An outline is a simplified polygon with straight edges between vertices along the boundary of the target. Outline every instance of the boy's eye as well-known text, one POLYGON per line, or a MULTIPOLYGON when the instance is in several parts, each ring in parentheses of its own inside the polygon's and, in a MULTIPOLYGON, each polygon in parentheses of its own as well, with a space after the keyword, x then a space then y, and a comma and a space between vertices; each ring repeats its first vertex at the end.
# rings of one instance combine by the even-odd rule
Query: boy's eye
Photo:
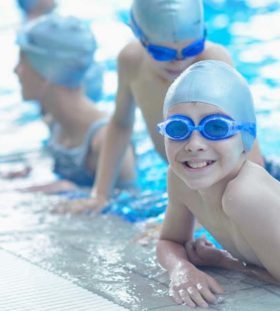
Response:
POLYGON ((228 131, 228 127, 227 123, 221 120, 213 120, 215 121, 210 121, 205 124, 205 128, 204 128, 206 132, 212 135, 217 136, 226 134, 228 131))

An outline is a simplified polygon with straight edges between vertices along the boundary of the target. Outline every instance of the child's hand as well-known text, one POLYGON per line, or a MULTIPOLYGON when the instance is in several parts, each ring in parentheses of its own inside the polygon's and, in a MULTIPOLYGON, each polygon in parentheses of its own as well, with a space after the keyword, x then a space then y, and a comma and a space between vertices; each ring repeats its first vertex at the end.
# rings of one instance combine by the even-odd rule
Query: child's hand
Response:
POLYGON ((23 192, 41 192, 47 194, 53 194, 66 191, 72 191, 77 189, 77 186, 73 183, 69 181, 65 180, 59 180, 46 184, 40 185, 36 185, 23 188, 19 188, 16 190, 23 192))
POLYGON ((0 177, 4 179, 11 179, 27 177, 30 173, 32 169, 30 166, 26 165, 27 166, 21 167, 19 166, 7 171, 8 170, 4 170, 0 172, 0 177))
POLYGON ((108 203, 107 201, 102 198, 97 197, 93 197, 91 198, 87 198, 77 199, 61 203, 56 207, 53 210, 54 213, 62 213, 79 214, 87 212, 89 213, 92 212, 97 213, 101 211, 108 203))
POLYGON ((217 249, 215 246, 204 238, 200 238, 196 240, 188 242, 185 244, 188 260, 196 266, 208 266, 224 268, 229 269, 231 264, 236 266, 237 262, 239 267, 238 260, 232 257, 231 254, 224 250, 217 249))
POLYGON ((169 289, 169 293, 172 298, 179 304, 185 304, 192 308, 197 306, 207 308, 209 303, 217 303, 218 299, 216 295, 218 294, 222 294, 223 290, 217 282, 210 276, 194 267, 188 262, 184 263, 179 263, 171 273, 171 280, 169 289))

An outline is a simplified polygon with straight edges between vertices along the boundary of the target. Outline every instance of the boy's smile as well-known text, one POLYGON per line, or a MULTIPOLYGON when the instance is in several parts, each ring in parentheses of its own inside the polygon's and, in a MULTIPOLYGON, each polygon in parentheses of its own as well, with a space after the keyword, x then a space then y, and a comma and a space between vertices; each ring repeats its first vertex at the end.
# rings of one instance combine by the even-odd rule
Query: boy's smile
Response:
MULTIPOLYGON (((166 150, 169 163, 174 171, 185 183, 189 187, 196 190, 208 188, 222 180, 233 173, 242 162, 244 153, 244 147, 239 133, 229 138, 221 140, 210 140, 205 138, 198 131, 194 131, 189 138, 181 141, 175 141, 165 137, 166 150)), ((182 114, 186 115, 190 118, 197 124, 202 120, 209 115, 225 113, 216 107, 217 106, 201 103, 190 103, 186 104, 182 104, 178 104, 172 107, 169 112, 169 116, 178 114, 182 114)))
POLYGON ((202 160, 196 159, 192 159, 190 160, 184 161, 183 164, 188 168, 198 170, 196 169, 201 169, 206 167, 215 163, 215 161, 211 160, 202 160))

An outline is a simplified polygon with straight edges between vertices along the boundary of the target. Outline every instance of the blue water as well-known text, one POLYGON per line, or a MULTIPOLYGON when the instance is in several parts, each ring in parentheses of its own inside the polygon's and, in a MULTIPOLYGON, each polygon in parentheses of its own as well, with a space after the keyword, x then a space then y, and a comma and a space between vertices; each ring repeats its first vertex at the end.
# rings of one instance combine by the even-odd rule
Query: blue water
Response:
MULTIPOLYGON (((280 28, 278 24, 280 17, 280 5, 278 1, 266 0, 204 0, 206 24, 209 39, 226 46, 231 54, 237 68, 248 80, 252 89, 256 105, 259 141, 264 155, 277 157, 280 152, 279 138, 280 134, 280 28)), ((17 48, 14 43, 15 31, 21 21, 21 16, 12 1, 0 0, 0 46, 5 48, 5 55, 0 57, 0 113, 1 117, 0 132, 1 137, 0 146, 0 164, 5 162, 22 160, 26 161, 37 154, 35 162, 42 166, 40 155, 48 138, 48 131, 40 119, 40 113, 36 104, 32 103, 22 103, 17 78, 12 72, 17 60, 17 48)), ((103 63, 106 70, 104 80, 104 94, 98 105, 103 109, 113 110, 116 87, 116 57, 119 51, 132 36, 131 32, 125 24, 128 19, 128 9, 131 1, 96 0, 88 7, 88 1, 63 0, 60 9, 62 13, 73 14, 93 20, 93 26, 99 45, 97 56, 98 60, 103 63), (112 38, 112 29, 115 30, 112 38)), ((149 217, 155 217, 163 212, 167 204, 166 187, 166 165, 155 152, 146 131, 140 114, 138 111, 134 137, 138 162, 138 191, 132 194, 125 192, 117 196, 117 200, 105 211, 117 214, 132 222, 145 219, 149 217)), ((69 195, 69 200, 84 196, 84 192, 69 195)))

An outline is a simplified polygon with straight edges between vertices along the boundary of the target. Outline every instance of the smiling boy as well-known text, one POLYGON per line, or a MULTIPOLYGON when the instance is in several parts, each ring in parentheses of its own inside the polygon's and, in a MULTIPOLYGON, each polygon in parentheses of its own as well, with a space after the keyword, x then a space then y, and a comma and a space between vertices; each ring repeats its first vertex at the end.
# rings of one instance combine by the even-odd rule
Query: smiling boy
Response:
POLYGON ((164 104, 164 114, 165 120, 158 125, 161 134, 165 136, 165 146, 169 164, 168 179, 168 188, 169 202, 157 248, 158 259, 161 265, 168 271, 170 278, 170 295, 179 303, 184 303, 192 307, 198 306, 205 307, 217 301, 217 295, 224 291, 210 275, 198 269, 195 265, 208 265, 248 272, 243 262, 257 266, 264 278, 280 281, 280 232, 279 228, 280 206, 280 183, 260 166, 248 160, 248 154, 254 143, 256 136, 256 120, 251 93, 245 80, 235 69, 221 61, 200 61, 191 66, 172 84, 167 93, 164 104), (196 218, 234 258, 225 252, 216 250, 205 241, 193 241, 194 222, 196 218))

